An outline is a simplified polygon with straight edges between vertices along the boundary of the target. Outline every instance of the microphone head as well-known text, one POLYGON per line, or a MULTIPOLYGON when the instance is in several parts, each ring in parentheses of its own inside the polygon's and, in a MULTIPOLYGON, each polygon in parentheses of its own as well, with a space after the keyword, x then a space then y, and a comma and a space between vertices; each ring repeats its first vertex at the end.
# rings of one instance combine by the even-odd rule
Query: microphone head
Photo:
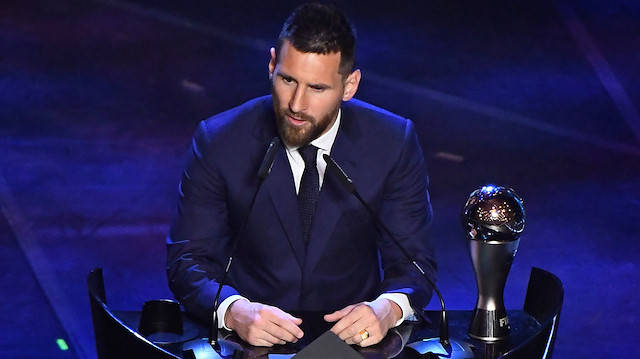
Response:
POLYGON ((512 189, 504 186, 486 185, 477 189, 471 193, 464 207, 462 215, 462 223, 468 237, 473 240, 488 241, 496 241, 505 242, 518 240, 524 228, 525 222, 525 214, 522 198, 512 189))
POLYGON ((337 164, 333 158, 326 154, 323 154, 323 158, 325 161, 330 172, 333 173, 347 192, 355 194, 357 193, 356 188, 353 182, 347 175, 341 167, 337 164))
POLYGON ((281 141, 278 137, 274 137, 270 143, 257 174, 260 181, 264 181, 270 172, 274 162, 276 154, 281 145, 281 141))

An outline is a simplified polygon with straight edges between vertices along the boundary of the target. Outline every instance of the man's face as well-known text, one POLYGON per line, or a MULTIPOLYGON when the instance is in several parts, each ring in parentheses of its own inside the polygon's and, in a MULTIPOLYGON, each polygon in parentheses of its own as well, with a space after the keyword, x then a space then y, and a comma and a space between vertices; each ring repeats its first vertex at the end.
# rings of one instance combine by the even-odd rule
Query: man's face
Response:
POLYGON ((295 49, 289 42, 285 41, 276 60, 275 55, 275 50, 271 48, 271 60, 269 64, 269 71, 272 84, 272 92, 278 130, 283 141, 289 145, 297 147, 306 145, 327 131, 335 122, 340 105, 343 100, 348 100, 354 94, 347 95, 345 88, 350 76, 346 80, 338 71, 340 60, 340 53, 325 54, 303 53, 295 49))

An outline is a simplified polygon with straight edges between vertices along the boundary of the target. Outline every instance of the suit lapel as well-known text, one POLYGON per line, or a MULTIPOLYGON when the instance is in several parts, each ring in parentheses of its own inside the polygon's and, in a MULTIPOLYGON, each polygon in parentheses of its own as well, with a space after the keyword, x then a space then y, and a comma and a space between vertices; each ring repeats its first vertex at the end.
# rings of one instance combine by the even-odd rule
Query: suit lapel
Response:
POLYGON ((270 175, 265 181, 264 185, 268 191, 273 205, 279 218, 281 225, 283 229, 301 268, 304 266, 305 250, 305 245, 302 238, 302 233, 300 221, 300 217, 293 178, 285 149, 281 148, 276 156, 270 175))

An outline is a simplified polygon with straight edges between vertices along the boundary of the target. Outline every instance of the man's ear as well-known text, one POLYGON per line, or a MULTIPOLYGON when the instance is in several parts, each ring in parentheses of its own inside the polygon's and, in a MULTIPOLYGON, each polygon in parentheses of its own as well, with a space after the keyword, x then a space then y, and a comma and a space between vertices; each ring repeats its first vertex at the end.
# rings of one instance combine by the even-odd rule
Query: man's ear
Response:
POLYGON ((276 56, 275 48, 273 46, 270 50, 270 60, 268 66, 269 74, 269 78, 271 79, 277 63, 276 56))
POLYGON ((357 91, 361 77, 361 71, 358 69, 354 71, 349 75, 348 75, 345 81, 344 91, 342 100, 345 101, 351 100, 357 91))

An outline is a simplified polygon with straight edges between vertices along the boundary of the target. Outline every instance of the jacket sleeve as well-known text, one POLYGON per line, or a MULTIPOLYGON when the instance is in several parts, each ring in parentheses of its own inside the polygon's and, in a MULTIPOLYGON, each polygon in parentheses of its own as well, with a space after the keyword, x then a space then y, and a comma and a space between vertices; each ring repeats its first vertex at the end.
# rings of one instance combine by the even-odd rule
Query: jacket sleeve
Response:
MULTIPOLYGON (((206 322, 212 321, 213 303, 229 254, 229 236, 228 213, 225 198, 226 194, 224 178, 215 163, 206 122, 202 121, 194 136, 186 167, 179 186, 179 193, 177 210, 166 241, 167 247, 167 271, 169 286, 175 296, 187 310, 206 322)), ((238 294, 234 288, 225 285, 222 290, 220 302, 231 295, 238 294)))
POLYGON ((384 276, 380 292, 393 292, 407 294, 411 305, 417 315, 421 315, 432 294, 431 286, 412 264, 411 260, 415 260, 435 284, 436 267, 435 254, 428 232, 432 216, 432 211, 428 193, 428 177, 423 154, 412 121, 406 121, 404 143, 398 154, 396 163, 386 179, 379 213, 380 217, 390 231, 410 256, 410 261, 388 235, 381 233, 381 238, 378 242, 384 276))

